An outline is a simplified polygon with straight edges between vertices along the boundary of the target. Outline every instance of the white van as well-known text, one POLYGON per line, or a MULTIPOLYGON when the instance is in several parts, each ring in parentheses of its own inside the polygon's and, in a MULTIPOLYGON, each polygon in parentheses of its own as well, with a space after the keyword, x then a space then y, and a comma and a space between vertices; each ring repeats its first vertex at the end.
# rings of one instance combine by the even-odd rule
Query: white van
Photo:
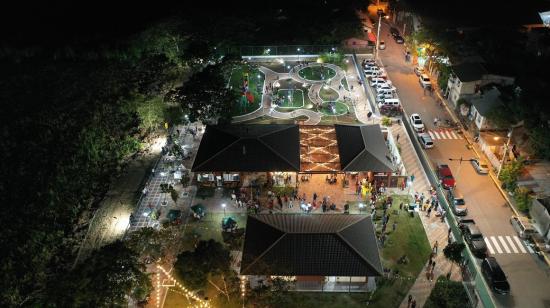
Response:
POLYGON ((380 108, 382 106, 394 106, 396 107, 400 106, 400 103, 399 99, 395 98, 389 98, 387 99, 383 99, 383 101, 380 101, 379 104, 380 108))

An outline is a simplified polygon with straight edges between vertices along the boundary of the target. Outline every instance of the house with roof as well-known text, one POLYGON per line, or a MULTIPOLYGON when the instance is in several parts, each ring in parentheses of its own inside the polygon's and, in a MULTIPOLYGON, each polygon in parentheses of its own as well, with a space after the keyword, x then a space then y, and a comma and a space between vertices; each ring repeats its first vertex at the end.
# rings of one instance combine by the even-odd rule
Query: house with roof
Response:
POLYGON ((325 175, 346 177, 351 173, 356 174, 364 171, 369 179, 385 182, 386 187, 401 185, 394 178, 405 175, 395 174, 397 169, 379 125, 304 125, 271 124, 267 125, 207 125, 191 170, 196 173, 196 180, 199 185, 213 186, 248 187, 259 181, 270 183, 276 186, 297 186, 297 179, 306 176, 311 177, 317 174, 325 179, 325 175))
POLYGON ((448 81, 447 88, 445 93, 449 101, 453 103, 456 108, 458 100, 463 99, 467 99, 480 91, 480 88, 488 84, 492 83, 500 85, 513 85, 516 80, 512 77, 489 73, 486 69, 483 64, 475 62, 474 63, 466 62, 451 67, 451 74, 448 81))
POLYGON ((470 117, 474 122, 478 130, 482 131, 496 128, 490 122, 487 118, 489 114, 493 109, 503 105, 503 103, 500 97, 501 93, 496 87, 492 87, 485 91, 481 92, 476 95, 472 96, 468 101, 472 104, 470 110, 470 117))
POLYGON ((348 292, 366 292, 375 290, 374 277, 381 276, 383 272, 375 231, 371 218, 367 215, 311 215, 289 214, 248 215, 244 245, 240 267, 240 275, 246 276, 253 287, 263 284, 268 284, 273 278, 280 278, 288 282, 292 290, 301 291, 348 292))

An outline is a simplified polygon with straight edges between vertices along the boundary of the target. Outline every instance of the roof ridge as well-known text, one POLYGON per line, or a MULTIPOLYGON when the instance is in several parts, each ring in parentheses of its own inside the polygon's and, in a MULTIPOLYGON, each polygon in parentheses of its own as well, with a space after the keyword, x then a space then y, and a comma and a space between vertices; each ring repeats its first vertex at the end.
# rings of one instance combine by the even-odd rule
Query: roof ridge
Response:
MULTIPOLYGON (((357 250, 340 232, 350 227, 355 224, 360 222, 369 217, 365 215, 365 217, 346 227, 334 233, 341 240, 364 261, 367 266, 371 268, 374 272, 378 272, 374 265, 372 265, 369 259, 364 255, 357 250)), ((383 273, 378 273, 381 274, 383 273)))
POLYGON ((283 231, 269 223, 263 221, 251 215, 249 216, 254 219, 255 219, 260 222, 268 225, 282 232, 283 234, 275 241, 262 253, 251 262, 249 264, 245 269, 241 269, 241 273, 245 271, 249 268, 256 263, 266 254, 280 241, 288 234, 287 232, 283 231))
MULTIPOLYGON (((364 147, 363 150, 356 155, 345 167, 341 168, 343 170, 341 171, 346 171, 346 168, 351 165, 352 165, 352 163, 358 159, 362 154, 362 153, 366 151, 366 148, 364 147)), ((363 144, 364 145, 364 141, 363 144)))
POLYGON ((240 136, 236 136, 232 134, 229 135, 233 136, 238 138, 233 142, 229 144, 221 149, 215 154, 213 155, 209 158, 203 161, 203 162, 196 166, 193 166, 193 170, 202 166, 213 159, 214 158, 219 156, 223 152, 238 142, 242 139, 240 136))
POLYGON ((261 138, 272 134, 278 132, 292 128, 294 127, 292 126, 284 129, 282 129, 265 134, 258 137, 257 136, 257 140, 265 146, 273 153, 283 160, 289 165, 300 171, 300 165, 296 166, 292 163, 288 161, 285 157, 275 150, 268 144, 261 139, 261 138))

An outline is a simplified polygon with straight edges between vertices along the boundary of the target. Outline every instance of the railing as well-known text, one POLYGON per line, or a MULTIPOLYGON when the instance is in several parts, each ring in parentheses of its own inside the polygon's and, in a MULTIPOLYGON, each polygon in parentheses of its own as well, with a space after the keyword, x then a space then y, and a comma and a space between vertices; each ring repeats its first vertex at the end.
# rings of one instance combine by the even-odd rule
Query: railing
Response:
POLYGON ((246 57, 247 56, 272 56, 293 55, 297 56, 316 55, 333 52, 341 52, 347 54, 356 53, 365 54, 372 53, 374 47, 358 47, 352 48, 347 46, 343 46, 338 44, 332 45, 274 45, 252 46, 227 47, 216 51, 220 54, 233 53, 246 57))
MULTIPOLYGON (((426 154, 422 149, 415 135, 416 135, 411 125, 408 120, 408 115, 403 110, 403 122, 415 150, 425 171, 431 185, 436 188, 437 195, 439 202, 445 209, 446 217, 453 235, 457 242, 464 243, 463 239, 455 217, 446 198, 442 188, 440 187, 438 179, 430 161, 426 154)), ((467 291, 473 306, 476 307, 478 302, 477 297, 481 301, 482 305, 487 308, 492 308, 497 307, 486 283, 480 273, 480 269, 476 262, 476 259, 467 245, 462 255, 465 259, 466 267, 470 275, 470 280, 464 282, 467 291), (477 291, 472 294, 471 289, 477 291)))

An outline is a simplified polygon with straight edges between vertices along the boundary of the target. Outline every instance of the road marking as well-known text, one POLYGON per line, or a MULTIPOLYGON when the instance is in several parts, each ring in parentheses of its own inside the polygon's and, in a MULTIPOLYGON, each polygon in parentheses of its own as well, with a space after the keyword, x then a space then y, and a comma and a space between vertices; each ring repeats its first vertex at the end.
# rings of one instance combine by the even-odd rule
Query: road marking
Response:
POLYGON ((437 139, 441 139, 438 133, 439 132, 434 131, 433 133, 435 134, 436 138, 437 139))
POLYGON ((454 139, 459 139, 457 135, 454 131, 451 131, 451 134, 454 139))
POLYGON ((520 249, 523 253, 527 253, 527 252, 524 247, 523 245, 517 236, 515 236, 513 237, 516 243, 518 244, 520 249))
POLYGON ((435 139, 434 134, 430 131, 428 132, 431 138, 431 139, 435 139))
POLYGON ((513 242, 510 236, 506 236, 506 238, 511 247, 514 252, 515 253, 519 253, 519 252, 513 243, 513 242))
POLYGON ((498 242, 495 237, 491 236, 490 238, 492 241, 498 253, 501 254, 502 252, 502 251, 498 243, 498 242))
POLYGON ((504 248, 507 253, 511 253, 511 252, 507 245, 506 244, 505 239, 504 241, 504 237, 500 236, 498 236, 498 238, 504 248))
POLYGON ((489 238, 484 237, 484 240, 487 246, 487 247, 491 254, 494 254, 494 251, 488 239, 489 238))
POLYGON ((446 130, 444 131, 446 135, 448 138, 449 139, 453 139, 450 134, 448 130, 446 130))

